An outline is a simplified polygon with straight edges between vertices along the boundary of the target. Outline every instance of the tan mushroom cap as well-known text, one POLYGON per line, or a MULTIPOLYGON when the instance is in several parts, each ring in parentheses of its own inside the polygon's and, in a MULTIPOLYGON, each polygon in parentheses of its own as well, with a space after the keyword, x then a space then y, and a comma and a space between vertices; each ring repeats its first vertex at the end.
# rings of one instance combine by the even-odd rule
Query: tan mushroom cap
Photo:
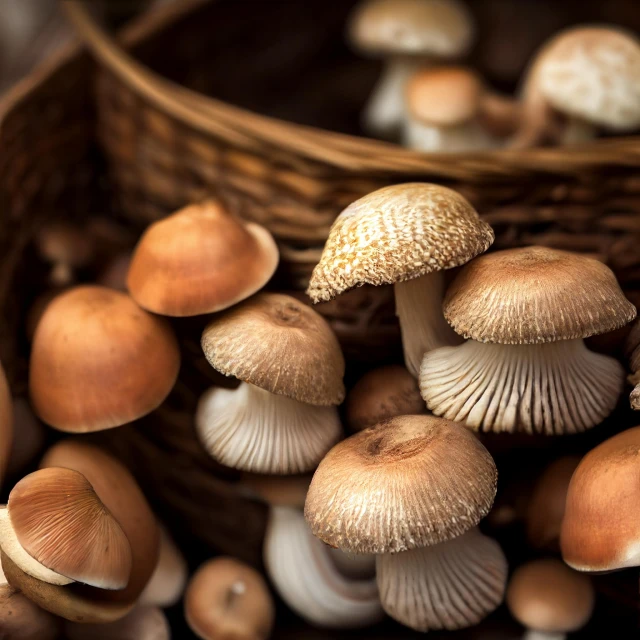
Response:
POLYGON ((373 54, 396 54, 428 56, 446 58, 463 56, 471 46, 474 36, 474 27, 471 15, 463 3, 455 0, 364 0, 352 15, 349 27, 351 41, 360 49, 373 54))
POLYGON ((8 503, 8 515, 19 543, 30 556, 49 569, 74 581, 104 589, 122 589, 127 586, 131 571, 131 548, 127 538, 118 522, 100 500, 86 478, 78 472, 61 468, 50 468, 37 471, 20 480, 11 491, 8 503))
POLYGON ((255 223, 244 223, 226 211, 220 203, 211 201, 189 206, 153 224, 146 230, 134 252, 127 279, 127 286, 133 298, 145 309, 163 315, 181 317, 216 312, 229 307, 252 295, 264 286, 275 272, 279 259, 277 247, 270 233, 255 223))
POLYGON ((48 306, 37 328, 31 353, 29 386, 34 410, 47 423, 59 430, 78 433, 96 431, 119 426, 148 414, 162 403, 174 385, 180 365, 180 355, 176 339, 169 324, 139 308, 126 294, 98 286, 81 286, 57 296, 48 306))
POLYGON ((216 318, 204 330, 201 343, 206 357, 212 367, 227 376, 232 376, 272 393, 313 405, 336 405, 341 403, 345 393, 343 381, 345 363, 337 338, 324 318, 308 306, 287 295, 271 293, 261 293, 216 318))
POLYGON ((448 289, 443 305, 445 318, 458 334, 476 341, 503 344, 533 344, 583 338, 615 330, 632 321, 636 316, 636 309, 625 297, 612 271, 601 262, 583 255, 542 247, 533 246, 496 252, 478 258, 461 270, 448 289))
POLYGON ((438 68, 428 68, 414 74, 407 84, 406 89, 406 99, 408 108, 412 116, 419 121, 435 126, 448 127, 468 122, 477 115, 480 107, 483 90, 481 79, 472 71, 461 67, 442 67, 438 68))
POLYGON ((426 183, 407 183, 382 188, 352 203, 339 215, 332 227, 319 264, 314 269, 307 292, 314 303, 329 300, 348 290, 365 284, 380 285, 406 281, 437 271, 460 266, 486 250, 493 243, 494 235, 489 225, 482 221, 473 207, 463 196, 448 188, 426 183))
POLYGON ((13 441, 13 411, 11 394, 2 364, 0 362, 0 487, 2 483, 2 479, 8 463, 13 441))
POLYGON ((469 430, 458 424, 431 416, 402 416, 394 418, 358 433, 335 446, 318 466, 308 493, 305 508, 305 516, 313 533, 327 544, 352 553, 381 553, 398 552, 428 546, 457 537, 478 523, 490 510, 496 491, 497 471, 493 460, 488 452, 469 430))
POLYGON ((594 588, 589 578, 574 571, 557 559, 542 559, 530 562, 516 569, 507 588, 506 601, 509 609, 514 618, 529 629, 549 633, 563 633, 576 631, 585 625, 591 616, 595 600, 594 588))

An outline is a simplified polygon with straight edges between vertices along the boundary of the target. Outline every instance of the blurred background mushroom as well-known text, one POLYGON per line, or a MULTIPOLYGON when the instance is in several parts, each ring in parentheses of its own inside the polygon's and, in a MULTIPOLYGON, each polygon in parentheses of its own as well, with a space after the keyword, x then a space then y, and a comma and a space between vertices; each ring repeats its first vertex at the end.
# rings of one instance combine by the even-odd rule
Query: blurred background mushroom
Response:
POLYGON ((117 621, 104 624, 83 624, 66 622, 64 629, 66 640, 170 640, 172 636, 167 618, 160 608, 149 606, 137 606, 132 612, 117 621))

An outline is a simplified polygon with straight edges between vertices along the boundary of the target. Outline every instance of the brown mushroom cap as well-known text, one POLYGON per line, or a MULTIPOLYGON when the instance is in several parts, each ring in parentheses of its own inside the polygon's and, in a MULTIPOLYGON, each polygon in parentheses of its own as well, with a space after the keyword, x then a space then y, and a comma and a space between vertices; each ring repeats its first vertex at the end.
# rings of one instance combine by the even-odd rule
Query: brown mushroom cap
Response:
POLYGON ((640 508, 640 427, 635 427, 610 438, 589 452, 582 460, 572 476, 567 496, 566 507, 562 525, 560 542, 563 558, 567 564, 575 569, 585 571, 608 571, 629 567, 640 566, 640 520, 637 515, 640 508))
POLYGON ((425 413, 425 405, 420 393, 416 380, 405 367, 397 365, 390 365, 371 370, 358 381, 347 395, 346 404, 346 421, 351 430, 358 431, 396 416, 425 413))
POLYGON ((211 366, 225 375, 232 376, 270 392, 313 405, 336 405, 341 403, 345 394, 343 382, 345 362, 337 339, 325 319, 308 306, 287 295, 268 293, 261 293, 216 318, 205 329, 202 336, 202 348, 211 366))
POLYGON ((517 568, 513 575, 507 588, 506 601, 511 613, 516 620, 530 629, 550 633, 564 633, 578 630, 586 624, 591 616, 595 600, 595 594, 591 581, 587 576, 577 573, 556 559, 543 559, 530 562, 517 568))
POLYGON ((463 268, 449 287, 443 305, 445 318, 458 334, 477 341, 504 344, 532 344, 583 338, 617 329, 632 321, 636 315, 636 309, 625 297, 612 271, 599 261, 582 255, 548 248, 535 246, 501 251, 481 256, 463 268))
POLYGON ((392 284, 420 277, 432 272, 460 266, 486 250, 493 243, 494 235, 489 225, 481 221, 476 211, 465 198, 451 189, 427 183, 408 183, 382 188, 354 202, 341 213, 333 224, 320 261, 314 269, 307 292, 314 303, 329 300, 348 290, 366 283, 374 285, 392 284))
POLYGON ((313 478, 306 500, 305 516, 314 534, 329 545, 354 553, 382 553, 397 552, 436 544, 458 536, 477 524, 490 510, 496 491, 497 472, 492 457, 471 432, 459 424, 431 416, 399 416, 364 430, 336 445, 321 462, 313 478))
POLYGON ((0 364, 0 485, 9 460, 13 439, 13 412, 11 395, 5 373, 1 363, 0 364))
POLYGON ((181 317, 211 313, 225 309, 252 295, 266 284, 275 271, 279 258, 275 242, 269 232, 258 224, 241 222, 216 202, 206 202, 189 206, 151 225, 144 233, 133 255, 127 279, 127 285, 132 296, 144 309, 164 315, 181 317))
POLYGON ((47 423, 62 431, 79 432, 96 431, 122 425, 144 416, 159 406, 174 386, 180 364, 178 345, 170 326, 163 319, 155 317, 140 308, 125 294, 98 286, 81 286, 57 296, 48 306, 37 328, 30 361, 30 392, 35 412, 47 423))
POLYGON ((274 621, 274 605, 267 586, 262 576, 249 566, 232 558, 221 557, 207 562, 199 568, 190 581, 185 597, 185 617, 192 631, 203 640, 218 640, 222 638, 232 638, 236 640, 266 640, 270 635, 274 621))

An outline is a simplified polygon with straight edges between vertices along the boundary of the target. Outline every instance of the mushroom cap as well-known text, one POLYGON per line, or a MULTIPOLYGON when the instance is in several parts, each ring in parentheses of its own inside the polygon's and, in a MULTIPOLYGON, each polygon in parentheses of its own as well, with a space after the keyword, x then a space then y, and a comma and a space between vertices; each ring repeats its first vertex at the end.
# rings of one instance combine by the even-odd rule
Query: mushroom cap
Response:
POLYGON ((591 616, 595 600, 594 588, 589 577, 575 572, 557 559, 539 559, 518 567, 513 574, 507 589, 506 602, 513 617, 523 625, 533 630, 550 633, 564 633, 576 631, 585 625, 591 616))
POLYGON ((545 46, 535 67, 535 80, 541 93, 552 107, 566 114, 615 131, 626 131, 640 128, 640 42, 634 35, 619 28, 605 27, 577 27, 566 30, 557 35, 545 46))
POLYGON ((249 566, 233 558, 220 557, 204 563, 191 578, 185 596, 185 616, 191 630, 202 640, 217 640, 221 638, 233 638, 239 640, 266 640, 270 635, 274 621, 274 604, 268 588, 262 576, 249 566))
POLYGON ((353 553, 390 553, 428 546, 457 537, 475 525, 489 512, 496 492, 497 470, 489 453, 470 431, 459 424, 431 416, 399 416, 364 430, 336 445, 321 462, 310 485, 305 507, 305 516, 314 534, 329 545, 353 553))
POLYGON ((536 344, 561 340, 580 339, 618 329, 636 318, 636 309, 625 297, 612 271, 599 261, 583 255, 543 247, 533 246, 501 251, 482 256, 462 268, 447 291, 443 305, 445 318, 458 334, 476 341, 503 344, 536 344))
POLYGON ((345 412, 347 425, 354 431, 358 431, 396 416, 425 413, 425 405, 420 393, 416 380, 405 367, 398 365, 390 365, 373 369, 361 377, 347 395, 345 412))
POLYGON ((640 521, 637 516, 640 506, 640 427, 635 427, 610 438, 592 450, 582 460, 570 480, 561 532, 560 545, 564 561, 576 570, 598 572, 640 566, 640 521))
POLYGON ((118 621, 104 624, 84 624, 67 622, 65 626, 65 639, 70 640, 171 640, 171 631, 167 618, 161 609, 151 606, 137 606, 134 610, 118 621))
POLYGON ((287 295, 271 293, 261 293, 214 319, 204 330, 201 343, 206 357, 212 367, 227 376, 232 376, 272 393, 313 405, 336 405, 341 403, 345 394, 343 380, 345 363, 337 338, 324 318, 307 305, 287 295))
POLYGON ((477 74, 470 70, 462 67, 435 67, 422 70, 413 75, 406 86, 406 102, 411 116, 419 121, 438 127, 448 127, 463 124, 474 118, 478 113, 480 107, 483 90, 482 82, 477 74))
MULTIPOLYGON (((31 557, 49 569, 74 581, 100 588, 118 590, 127 586, 131 572, 131 546, 120 525, 100 500, 86 478, 78 472, 61 468, 50 468, 37 471, 20 480, 11 491, 7 507, 9 517, 19 543, 31 557)), ((3 543, 3 551, 10 553, 3 543)))
POLYGON ((256 223, 244 223, 224 209, 219 202, 210 201, 189 206, 153 224, 145 231, 134 252, 127 278, 127 286, 133 298, 145 309, 163 315, 179 317, 199 315, 223 310, 254 294, 269 281, 276 269, 279 259, 278 249, 270 233, 256 223))
POLYGON ((13 442, 13 424, 14 420, 13 415, 12 400, 8 384, 4 370, 0 362, 0 487, 2 483, 2 479, 8 463, 13 442))
POLYGON ((319 263, 314 269, 307 292, 314 303, 330 300, 348 290, 367 283, 374 285, 392 284, 416 278, 432 272, 460 266, 488 249, 495 237, 489 225, 481 220, 473 207, 463 196, 448 188, 426 183, 410 183, 385 187, 367 195, 351 204, 338 216, 331 229, 319 263))
POLYGON ((378 55, 411 55, 444 58, 453 58, 462 56, 469 50, 473 42, 475 30, 472 18, 466 6, 457 0, 365 0, 357 8, 352 15, 349 26, 349 36, 354 45, 365 52, 378 55))
POLYGON ((98 286, 81 286, 57 296, 48 306, 37 328, 31 353, 29 386, 34 410, 45 422, 62 431, 79 433, 102 430, 122 425, 146 415, 162 403, 174 385, 180 365, 180 355, 176 339, 168 323, 139 308, 126 294, 98 286))

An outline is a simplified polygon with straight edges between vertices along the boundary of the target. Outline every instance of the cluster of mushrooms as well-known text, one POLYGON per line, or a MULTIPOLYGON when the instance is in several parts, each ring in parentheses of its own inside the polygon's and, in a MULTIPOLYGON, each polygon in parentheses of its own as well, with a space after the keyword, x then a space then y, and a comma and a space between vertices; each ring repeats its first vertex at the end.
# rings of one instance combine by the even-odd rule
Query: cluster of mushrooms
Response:
POLYGON ((427 152, 476 151, 502 147, 523 148, 545 143, 564 145, 592 140, 599 132, 619 134, 640 129, 640 42, 634 35, 616 26, 585 26, 573 27, 551 38, 533 58, 522 80, 518 97, 504 96, 493 91, 474 69, 455 63, 469 53, 474 43, 476 28, 468 9, 460 0, 363 0, 355 10, 349 23, 349 41, 360 53, 384 59, 385 68, 363 114, 363 125, 370 134, 387 139, 401 140, 408 147, 427 152))
MULTIPOLYGON (((372 625, 386 614, 414 630, 460 629, 478 624, 505 600, 514 618, 540 637, 558 637, 586 625, 595 604, 594 588, 587 574, 638 566, 637 478, 639 473, 640 427, 616 435, 580 458, 560 458, 543 472, 522 515, 531 545, 548 553, 511 573, 500 545, 478 528, 483 518, 505 519, 504 508, 492 510, 499 472, 480 438, 484 432, 566 436, 598 426, 615 408, 625 386, 625 371, 616 359, 590 350, 583 340, 624 327, 637 316, 608 267, 589 257, 536 246, 486 253, 495 236, 462 195, 436 184, 416 183, 385 187, 354 202, 336 219, 306 293, 317 304, 364 284, 394 287, 406 363, 372 369, 346 393, 342 350, 328 322, 310 306, 282 293, 261 291, 275 273, 279 258, 275 241, 261 225, 240 221, 215 200, 192 205, 148 227, 130 256, 117 256, 100 284, 73 285, 37 307, 29 367, 29 400, 12 398, 3 374, 0 378, 0 464, 16 472, 42 446, 41 421, 70 437, 57 441, 41 458, 38 470, 17 481, 0 513, 0 636, 15 640, 70 638, 157 640, 171 637, 162 609, 184 599, 185 617, 193 632, 203 640, 268 638, 273 628, 275 608, 266 580, 252 568, 232 558, 215 558, 203 564, 189 580, 185 559, 160 525, 131 473, 112 455, 76 436, 131 423, 160 407, 176 383, 182 355, 170 318, 197 316, 203 320, 202 349, 210 366, 233 381, 205 392, 193 417, 196 434, 206 452, 219 463, 241 471, 240 492, 271 505, 263 559, 270 583, 292 610, 314 625, 335 629, 372 625)), ((627 341, 633 370, 638 371, 640 332, 634 327, 627 341)), ((61 258, 52 272, 72 278, 73 265, 61 258)))

